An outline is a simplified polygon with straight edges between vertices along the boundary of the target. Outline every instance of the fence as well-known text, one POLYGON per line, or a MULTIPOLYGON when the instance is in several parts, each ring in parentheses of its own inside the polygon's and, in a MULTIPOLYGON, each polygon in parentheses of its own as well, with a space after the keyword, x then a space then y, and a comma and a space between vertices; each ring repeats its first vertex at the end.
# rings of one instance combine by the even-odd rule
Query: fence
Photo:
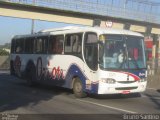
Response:
POLYGON ((10 68, 10 56, 8 55, 6 56, 0 56, 0 70, 9 70, 10 68))
POLYGON ((4 0, 2 1, 7 1, 12 3, 25 4, 34 6, 38 6, 52 8, 64 10, 68 10, 73 11, 85 13, 95 14, 99 15, 108 16, 119 18, 129 19, 148 22, 155 23, 159 24, 160 18, 160 3, 156 3, 139 0, 4 0))
POLYGON ((0 56, 9 56, 9 52, 4 49, 0 49, 0 56))

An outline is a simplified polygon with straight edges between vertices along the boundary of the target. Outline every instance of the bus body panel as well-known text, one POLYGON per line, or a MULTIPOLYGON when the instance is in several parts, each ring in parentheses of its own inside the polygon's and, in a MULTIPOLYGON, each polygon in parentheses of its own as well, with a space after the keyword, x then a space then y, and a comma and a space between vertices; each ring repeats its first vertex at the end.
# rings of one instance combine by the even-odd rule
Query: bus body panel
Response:
MULTIPOLYGON (((65 51, 61 54, 51 54, 47 52, 43 54, 32 54, 35 52, 28 54, 23 54, 25 53, 16 54, 14 51, 11 55, 11 61, 13 62, 13 66, 15 74, 19 77, 28 77, 28 70, 35 73, 37 82, 41 82, 40 81, 49 83, 53 83, 54 85, 72 89, 73 87, 74 78, 77 77, 81 80, 83 89, 83 91, 90 93, 101 94, 116 94, 118 93, 125 94, 145 91, 147 83, 147 73, 145 68, 143 69, 137 69, 113 70, 105 70, 101 69, 97 64, 97 70, 94 70, 90 68, 85 59, 84 50, 85 45, 84 41, 85 37, 82 38, 82 50, 81 54, 82 54, 81 58, 71 54, 69 55, 65 54, 65 51), (111 82, 112 83, 107 83, 107 82, 111 82), (33 68, 30 67, 32 66, 33 68)), ((52 31, 48 34, 49 33, 45 34, 51 36, 57 35, 61 35, 65 36, 65 34, 83 33, 83 36, 88 32, 93 32, 97 34, 97 38, 99 39, 99 35, 104 34, 112 34, 127 35, 131 35, 136 36, 143 37, 141 34, 133 32, 122 30, 103 29, 99 28, 83 27, 85 28, 81 28, 72 30, 52 31)), ((12 40, 16 40, 16 39, 28 37, 33 38, 33 40, 37 37, 41 38, 41 33, 36 34, 23 36, 17 36, 12 40)), ((64 44, 66 39, 64 37, 64 44)), ((90 36, 91 38, 94 36, 90 36)))

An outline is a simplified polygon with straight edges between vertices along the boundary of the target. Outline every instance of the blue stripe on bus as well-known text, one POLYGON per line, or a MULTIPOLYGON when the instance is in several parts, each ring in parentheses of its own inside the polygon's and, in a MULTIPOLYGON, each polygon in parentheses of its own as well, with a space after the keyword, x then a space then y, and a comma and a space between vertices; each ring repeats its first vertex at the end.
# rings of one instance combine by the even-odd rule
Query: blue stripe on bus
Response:
POLYGON ((72 78, 76 76, 76 77, 80 77, 79 78, 82 82, 83 90, 85 90, 85 86, 87 77, 86 77, 80 68, 81 67, 77 67, 79 66, 75 64, 72 64, 69 68, 66 74, 65 79, 66 83, 66 87, 70 88, 71 87, 72 79, 72 78))
POLYGON ((82 82, 83 90, 89 93, 98 93, 98 83, 96 84, 91 84, 91 89, 90 90, 86 89, 86 80, 88 80, 87 76, 85 76, 85 75, 81 68, 76 64, 72 64, 69 68, 66 74, 65 79, 66 83, 64 87, 71 88, 72 78, 75 76, 79 77, 79 78, 82 82))
POLYGON ((146 76, 145 73, 146 75, 146 69, 143 69, 139 70, 127 70, 127 72, 129 72, 137 76, 142 79, 143 78, 147 77, 146 76))

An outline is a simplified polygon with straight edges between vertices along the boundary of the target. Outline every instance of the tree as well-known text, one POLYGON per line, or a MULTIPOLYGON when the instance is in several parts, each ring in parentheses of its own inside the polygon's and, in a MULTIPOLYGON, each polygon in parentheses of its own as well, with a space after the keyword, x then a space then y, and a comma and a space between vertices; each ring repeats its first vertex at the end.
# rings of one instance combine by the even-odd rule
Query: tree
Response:
POLYGON ((7 50, 0 49, 0 56, 5 56, 9 55, 9 52, 5 51, 7 50))

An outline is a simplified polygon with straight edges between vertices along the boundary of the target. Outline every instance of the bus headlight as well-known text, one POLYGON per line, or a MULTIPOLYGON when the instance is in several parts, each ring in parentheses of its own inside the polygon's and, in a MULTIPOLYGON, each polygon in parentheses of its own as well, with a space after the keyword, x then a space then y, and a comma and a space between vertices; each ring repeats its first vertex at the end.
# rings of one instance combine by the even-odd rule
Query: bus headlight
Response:
POLYGON ((109 78, 102 78, 101 81, 102 82, 110 84, 113 84, 117 81, 115 79, 109 78))

